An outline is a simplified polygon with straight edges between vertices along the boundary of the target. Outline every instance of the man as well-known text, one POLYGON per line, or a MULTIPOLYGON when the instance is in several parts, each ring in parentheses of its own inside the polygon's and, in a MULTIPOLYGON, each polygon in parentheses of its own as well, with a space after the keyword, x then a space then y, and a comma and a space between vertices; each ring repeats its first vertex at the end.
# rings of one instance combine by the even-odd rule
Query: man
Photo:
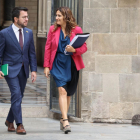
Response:
POLYGON ((29 76, 29 66, 30 64, 32 82, 35 82, 36 80, 37 63, 36 60, 35 50, 32 31, 30 29, 26 28, 28 21, 28 12, 27 14, 28 9, 24 7, 15 7, 12 12, 12 16, 13 24, 7 28, 0 31, 0 78, 3 78, 3 74, 1 70, 1 65, 5 64, 9 64, 8 71, 8 76, 5 76, 5 78, 9 87, 11 94, 11 107, 8 115, 5 124, 8 128, 9 133, 10 132, 14 132, 15 130, 13 122, 15 121, 17 126, 16 133, 19 134, 26 134, 26 132, 23 126, 22 121, 22 117, 21 104, 25 87, 26 85, 27 79, 29 76))

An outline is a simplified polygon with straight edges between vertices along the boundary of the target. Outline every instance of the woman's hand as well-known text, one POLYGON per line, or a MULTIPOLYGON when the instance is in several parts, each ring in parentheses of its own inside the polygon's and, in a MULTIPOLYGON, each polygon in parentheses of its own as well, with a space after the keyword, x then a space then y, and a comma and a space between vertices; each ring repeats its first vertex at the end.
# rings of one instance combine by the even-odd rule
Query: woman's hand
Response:
POLYGON ((66 51, 69 52, 73 52, 73 53, 77 51, 71 46, 69 45, 66 46, 66 51))
POLYGON ((44 70, 45 76, 48 78, 50 75, 50 71, 48 67, 45 67, 44 70))

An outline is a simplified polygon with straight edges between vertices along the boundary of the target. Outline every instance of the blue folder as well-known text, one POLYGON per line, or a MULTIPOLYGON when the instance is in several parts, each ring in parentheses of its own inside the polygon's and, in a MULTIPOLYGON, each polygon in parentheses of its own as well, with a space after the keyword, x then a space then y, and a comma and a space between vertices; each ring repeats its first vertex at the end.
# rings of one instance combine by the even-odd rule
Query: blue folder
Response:
MULTIPOLYGON (((89 37, 90 33, 78 33, 80 34, 76 34, 76 35, 72 40, 69 45, 75 48, 79 48, 80 47, 84 44, 88 37, 89 37)), ((67 52, 65 49, 64 54, 67 55, 71 55, 74 53, 70 52, 67 52)))

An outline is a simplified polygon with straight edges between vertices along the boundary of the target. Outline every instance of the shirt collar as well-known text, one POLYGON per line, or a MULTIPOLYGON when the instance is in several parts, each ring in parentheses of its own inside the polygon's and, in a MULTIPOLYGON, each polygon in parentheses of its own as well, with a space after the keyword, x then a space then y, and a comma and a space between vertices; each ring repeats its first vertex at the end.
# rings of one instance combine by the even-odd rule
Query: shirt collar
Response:
MULTIPOLYGON (((12 26, 14 31, 19 31, 19 28, 16 26, 15 25, 13 22, 12 26)), ((21 28, 22 33, 23 32, 23 28, 21 28)))

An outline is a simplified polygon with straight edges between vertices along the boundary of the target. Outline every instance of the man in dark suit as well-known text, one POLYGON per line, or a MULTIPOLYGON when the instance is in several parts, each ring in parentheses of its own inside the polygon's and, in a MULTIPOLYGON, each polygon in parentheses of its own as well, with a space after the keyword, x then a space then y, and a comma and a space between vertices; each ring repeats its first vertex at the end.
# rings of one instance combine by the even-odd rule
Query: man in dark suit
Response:
POLYGON ((15 119, 15 121, 17 126, 16 133, 19 134, 26 134, 26 132, 23 126, 22 121, 22 115, 21 104, 25 87, 26 86, 27 78, 29 78, 29 67, 30 65, 31 72, 31 76, 32 82, 35 82, 36 80, 37 63, 36 58, 33 36, 32 30, 26 28, 28 21, 28 17, 29 19, 28 12, 27 14, 28 9, 24 7, 15 7, 12 12, 12 16, 13 24, 7 28, 3 29, 0 33, 0 78, 3 78, 3 74, 1 70, 1 65, 5 64, 9 64, 8 71, 8 76, 5 76, 5 78, 9 87, 11 94, 11 107, 5 123, 8 128, 8 131, 12 132, 15 131, 14 125, 13 123, 15 119))

